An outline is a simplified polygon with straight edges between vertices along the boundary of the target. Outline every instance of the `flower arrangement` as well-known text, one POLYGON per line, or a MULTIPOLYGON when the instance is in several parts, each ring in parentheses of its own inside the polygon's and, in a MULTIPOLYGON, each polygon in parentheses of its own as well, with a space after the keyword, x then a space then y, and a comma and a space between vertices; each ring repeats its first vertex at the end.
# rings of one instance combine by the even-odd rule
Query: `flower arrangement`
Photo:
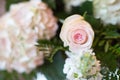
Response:
POLYGON ((119 0, 88 0, 15 0, 17 1, 10 0, 6 1, 2 0, 0 4, 0 61, 0 80, 119 80, 120 72, 119 67, 120 69, 120 40, 119 42, 120 37, 119 16, 119 0), (7 3, 2 5, 2 3, 7 3), (5 7, 7 11, 5 12, 5 7))
POLYGON ((61 31, 60 36, 60 37, 64 43, 64 46, 69 46, 69 51, 71 52, 66 52, 66 54, 67 54, 69 58, 66 59, 63 72, 67 74, 67 76, 68 80, 86 80, 91 78, 94 76, 96 78, 92 78, 94 79, 99 80, 97 79, 102 79, 102 75, 101 77, 99 77, 95 75, 100 75, 99 70, 100 72, 100 65, 99 60, 98 62, 95 56, 95 55, 90 48, 91 48, 94 36, 94 33, 91 26, 86 22, 82 16, 78 15, 73 15, 69 17, 64 21, 61 31), (70 34, 68 35, 66 37, 66 34, 70 34))

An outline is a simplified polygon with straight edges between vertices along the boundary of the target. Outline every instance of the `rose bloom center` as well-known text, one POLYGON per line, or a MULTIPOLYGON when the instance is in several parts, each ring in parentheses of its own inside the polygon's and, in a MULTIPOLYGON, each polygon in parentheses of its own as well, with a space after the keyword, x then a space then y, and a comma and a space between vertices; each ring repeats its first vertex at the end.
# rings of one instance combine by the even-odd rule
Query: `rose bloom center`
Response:
POLYGON ((80 44, 84 44, 87 40, 87 34, 85 30, 80 29, 78 30, 73 31, 72 35, 72 39, 74 43, 80 44))

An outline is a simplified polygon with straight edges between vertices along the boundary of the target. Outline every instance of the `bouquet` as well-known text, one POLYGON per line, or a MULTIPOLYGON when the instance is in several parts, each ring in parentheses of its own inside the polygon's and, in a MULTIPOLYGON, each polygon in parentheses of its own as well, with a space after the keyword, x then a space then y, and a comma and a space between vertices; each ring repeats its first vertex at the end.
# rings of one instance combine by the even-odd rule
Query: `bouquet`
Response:
POLYGON ((120 72, 119 68, 120 66, 119 62, 120 52, 120 34, 119 20, 120 18, 119 13, 120 6, 119 8, 120 0, 110 0, 112 1, 106 0, 59 0, 61 1, 55 0, 21 0, 23 1, 17 0, 16 1, 12 0, 6 1, 2 0, 0 12, 0 70, 0 80, 119 80, 120 72), (5 11, 5 7, 6 9, 8 11, 5 11))

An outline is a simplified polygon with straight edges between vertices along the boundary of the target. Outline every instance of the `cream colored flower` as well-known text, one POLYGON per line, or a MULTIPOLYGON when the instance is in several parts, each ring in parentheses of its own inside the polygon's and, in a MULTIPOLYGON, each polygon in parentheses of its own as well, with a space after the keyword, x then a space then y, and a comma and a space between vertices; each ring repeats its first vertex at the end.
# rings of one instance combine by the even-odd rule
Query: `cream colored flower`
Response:
POLYGON ((120 0, 93 0, 93 4, 94 10, 93 8, 94 12, 94 16, 97 18, 100 18, 103 22, 105 24, 111 24, 115 25, 116 24, 120 24, 120 0))
POLYGON ((82 51, 81 54, 70 56, 70 57, 66 59, 63 71, 66 75, 67 74, 66 78, 69 80, 101 80, 102 78, 103 77, 99 75, 101 75, 100 72, 100 62, 97 60, 95 55, 93 55, 95 54, 90 51, 92 50, 85 50, 87 51, 82 51))
POLYGON ((60 37, 63 42, 64 42, 64 46, 69 46, 69 50, 75 53, 77 53, 81 50, 85 49, 89 49, 91 48, 94 37, 94 32, 91 27, 89 23, 84 20, 82 16, 78 15, 73 15, 69 17, 64 21, 60 34, 60 37))

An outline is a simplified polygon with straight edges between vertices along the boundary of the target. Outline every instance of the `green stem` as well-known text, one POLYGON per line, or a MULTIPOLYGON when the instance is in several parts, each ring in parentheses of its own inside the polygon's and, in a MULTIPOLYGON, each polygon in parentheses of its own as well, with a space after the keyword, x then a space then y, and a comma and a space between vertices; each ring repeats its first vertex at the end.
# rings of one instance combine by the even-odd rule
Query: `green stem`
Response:
POLYGON ((66 51, 67 49, 63 47, 58 47, 54 49, 51 55, 48 59, 50 62, 53 62, 53 58, 56 53, 61 50, 62 51, 66 51))

